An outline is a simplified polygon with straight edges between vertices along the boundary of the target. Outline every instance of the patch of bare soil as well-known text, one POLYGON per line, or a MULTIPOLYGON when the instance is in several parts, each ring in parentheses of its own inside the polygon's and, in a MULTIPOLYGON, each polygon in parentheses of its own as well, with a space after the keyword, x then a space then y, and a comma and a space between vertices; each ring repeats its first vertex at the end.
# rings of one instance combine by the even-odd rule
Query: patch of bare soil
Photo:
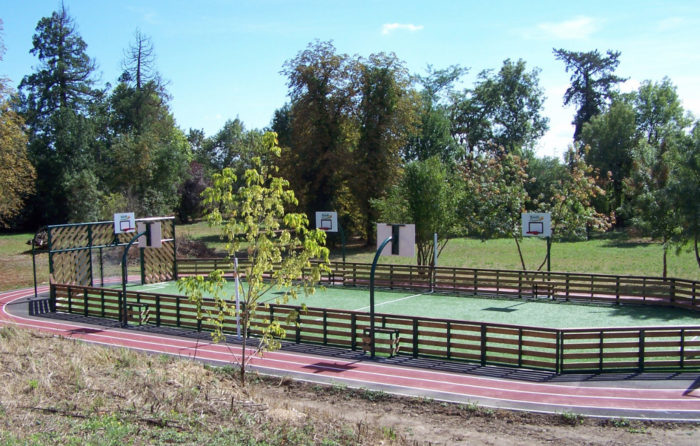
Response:
POLYGON ((696 424, 645 422, 622 419, 591 419, 569 413, 551 415, 488 409, 474 404, 460 405, 418 398, 409 398, 361 389, 350 389, 339 386, 321 386, 284 379, 275 384, 268 379, 265 387, 256 386, 256 393, 265 399, 284 400, 299 412, 319 412, 331 417, 346 420, 349 424, 372 423, 384 432, 392 432, 405 444, 456 445, 532 445, 546 444, 567 445, 700 445, 700 426, 696 424))

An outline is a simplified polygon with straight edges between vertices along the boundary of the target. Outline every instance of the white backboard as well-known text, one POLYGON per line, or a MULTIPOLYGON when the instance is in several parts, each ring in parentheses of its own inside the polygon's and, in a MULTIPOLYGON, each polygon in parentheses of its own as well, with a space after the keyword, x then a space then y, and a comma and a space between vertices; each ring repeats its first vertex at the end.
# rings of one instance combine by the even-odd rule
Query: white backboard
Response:
POLYGON ((135 216, 133 212, 129 213, 114 213, 114 234, 127 233, 131 233, 136 230, 135 221, 135 216))
POLYGON ((383 241, 392 236, 394 230, 394 226, 398 226, 399 233, 398 248, 398 254, 392 254, 392 245, 397 241, 392 239, 392 242, 386 245, 380 255, 397 255, 405 257, 411 257, 415 256, 415 224, 396 225, 379 223, 377 225, 377 250, 383 241))
POLYGON ((139 247, 158 248, 162 247, 162 230, 160 222, 137 222, 137 228, 139 233, 146 231, 146 225, 150 226, 151 237, 151 241, 150 246, 147 242, 147 239, 145 235, 138 238, 139 247))
POLYGON ((530 237, 534 236, 539 237, 551 237, 551 213, 521 213, 522 235, 525 237, 530 237))
POLYGON ((327 232, 338 232, 338 225, 337 212, 331 211, 317 211, 315 215, 316 217, 316 228, 321 229, 327 232))

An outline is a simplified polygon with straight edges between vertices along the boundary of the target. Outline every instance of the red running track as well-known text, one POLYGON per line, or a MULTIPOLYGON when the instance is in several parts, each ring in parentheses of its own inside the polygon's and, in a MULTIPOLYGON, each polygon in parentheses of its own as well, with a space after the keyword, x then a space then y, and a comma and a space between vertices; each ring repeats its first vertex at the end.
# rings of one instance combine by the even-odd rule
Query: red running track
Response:
MULTIPOLYGON (((669 420, 700 421, 700 374, 672 380, 633 380, 596 382, 537 383, 511 379, 503 379, 385 364, 370 360, 353 361, 294 352, 274 351, 252 359, 251 366, 263 372, 291 376, 309 381, 343 383, 351 386, 462 403, 476 402, 484 406, 544 412, 569 412, 598 416, 669 420)), ((0 325, 10 324, 94 343, 128 348, 218 363, 232 363, 240 356, 241 347, 237 345, 224 345, 200 340, 153 334, 118 328, 108 328, 22 315, 19 306, 26 308, 26 299, 34 294, 32 289, 0 293, 0 325)), ((49 287, 42 287, 39 292, 46 292, 49 287)))

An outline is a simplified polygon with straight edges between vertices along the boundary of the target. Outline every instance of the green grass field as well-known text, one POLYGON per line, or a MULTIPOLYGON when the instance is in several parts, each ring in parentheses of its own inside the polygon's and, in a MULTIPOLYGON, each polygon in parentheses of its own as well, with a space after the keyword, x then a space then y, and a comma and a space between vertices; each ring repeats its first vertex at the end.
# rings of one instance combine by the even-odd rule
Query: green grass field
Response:
MULTIPOLYGON (((551 271, 630 275, 662 277, 663 251, 660 243, 648 240, 628 239, 625 234, 617 233, 595 234, 591 240, 575 242, 554 242, 552 246, 551 271)), ((450 239, 437 262, 441 266, 518 270, 522 269, 514 239, 497 239, 485 241, 469 238, 450 239)), ((700 269, 689 247, 677 254, 675 250, 668 251, 668 276, 693 280, 700 280, 700 269)), ((182 225, 177 227, 178 234, 202 241, 212 248, 223 251, 224 247, 215 228, 210 228, 207 223, 201 222, 189 225, 182 225)), ((526 238, 520 242, 527 269, 535 269, 543 262, 546 252, 546 245, 544 240, 533 238, 526 238)), ((350 246, 346 251, 346 261, 353 262, 371 263, 377 248, 350 246)), ((380 263, 415 264, 415 259, 398 257, 381 257, 380 263)), ((331 260, 341 260, 342 249, 338 246, 331 249, 331 260)))
MULTIPOLYGON (((616 306, 580 304, 568 302, 525 299, 514 299, 462 296, 449 296, 441 294, 424 294, 408 291, 397 291, 375 290, 375 312, 381 313, 521 325, 556 328, 679 325, 698 324, 698 314, 687 310, 674 308, 631 305, 616 306)), ((362 288, 338 287, 328 287, 317 290, 315 294, 301 297, 296 301, 290 301, 290 305, 305 304, 309 307, 350 310, 369 312, 369 290, 362 288)), ((141 286, 128 286, 131 291, 139 290, 165 294, 180 294, 175 281, 141 286)), ((260 300, 274 303, 284 292, 279 290, 272 290, 260 300)), ((233 282, 229 282, 225 292, 233 297, 235 288, 233 282)))

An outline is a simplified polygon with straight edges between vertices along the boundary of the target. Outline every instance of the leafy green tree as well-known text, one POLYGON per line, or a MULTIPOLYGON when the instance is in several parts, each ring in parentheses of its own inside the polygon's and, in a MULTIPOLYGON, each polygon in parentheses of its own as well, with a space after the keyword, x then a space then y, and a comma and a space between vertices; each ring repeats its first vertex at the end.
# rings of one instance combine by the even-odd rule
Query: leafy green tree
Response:
POLYGON ((571 84, 564 94, 564 105, 575 104, 578 108, 572 124, 575 124, 574 142, 580 141, 584 124, 604 111, 608 102, 614 95, 617 84, 627 80, 614 74, 614 70, 618 67, 620 52, 608 50, 605 57, 597 50, 586 52, 569 51, 562 49, 553 49, 554 54, 557 60, 564 62, 566 72, 571 72, 571 84))
POLYGON ((386 197, 372 202, 377 209, 381 220, 392 223, 414 223, 416 228, 417 262, 420 266, 434 265, 433 248, 433 234, 437 232, 439 243, 438 252, 442 252, 451 237, 458 233, 457 207, 459 191, 451 174, 436 156, 423 161, 415 161, 408 163, 398 184, 389 189, 386 197))
POLYGON ((636 124, 638 132, 649 144, 658 145, 667 138, 675 138, 690 125, 692 120, 685 115, 680 99, 677 94, 676 88, 666 76, 660 83, 648 81, 643 82, 634 96, 633 102, 636 114, 636 124))
POLYGON ((136 42, 130 47, 136 68, 134 73, 127 71, 120 77, 121 81, 112 92, 109 98, 109 143, 102 158, 104 170, 101 174, 111 192, 122 196, 129 209, 142 215, 159 215, 172 213, 179 205, 178 189, 187 178, 192 154, 189 142, 182 131, 177 127, 167 102, 169 97, 159 80, 159 76, 152 65, 153 47, 142 34, 137 33, 136 42), (139 50, 147 52, 139 55, 139 50))
POLYGON ((643 141, 635 149, 633 167, 630 177, 625 180, 626 193, 632 198, 626 205, 633 226, 640 230, 644 234, 661 241, 663 246, 663 277, 667 277, 667 254, 670 247, 680 241, 681 228, 679 209, 673 206, 669 190, 673 165, 672 151, 670 146, 678 141, 667 140, 658 147, 643 141))
MULTIPOLYGON (((19 109, 29 129, 29 157, 37 171, 36 193, 29 204, 30 210, 29 220, 35 223, 53 223, 66 221, 77 209, 71 209, 68 202, 70 179, 68 173, 92 169, 94 162, 93 146, 96 138, 90 116, 91 105, 98 93, 93 89, 95 63, 86 53, 87 46, 76 30, 73 20, 62 4, 61 9, 38 21, 33 41, 33 48, 29 51, 39 58, 40 65, 35 73, 24 77, 20 84, 20 102, 19 109)), ((92 204, 82 202, 79 206, 89 206, 92 204)))
MULTIPOLYGON (((245 173, 245 185, 237 187, 238 180, 231 168, 225 168, 213 177, 213 186, 204 192, 205 202, 209 207, 207 218, 212 225, 220 228, 222 237, 226 240, 228 256, 232 260, 238 250, 245 249, 249 259, 241 269, 246 284, 240 287, 240 321, 243 337, 240 364, 240 380, 245 384, 245 374, 250 357, 247 348, 251 343, 246 334, 264 296, 274 288, 281 288, 285 293, 276 301, 286 303, 290 298, 296 299, 300 288, 305 292, 313 293, 313 283, 318 282, 321 271, 328 269, 328 250, 324 247, 325 233, 320 230, 308 230, 308 217, 303 214, 289 213, 285 209, 298 203, 286 180, 276 175, 278 170, 276 165, 263 163, 263 157, 253 157, 252 166, 245 173), (310 264, 313 258, 322 259, 321 263, 310 264)), ((207 279, 200 277, 181 278, 180 285, 197 305, 198 317, 203 317, 201 307, 205 292, 213 293, 216 310, 205 316, 214 326, 213 338, 217 341, 223 339, 225 318, 237 316, 234 296, 222 296, 223 270, 213 272, 207 279)), ((258 352, 279 348, 279 338, 286 334, 279 321, 267 320, 256 348, 258 352)), ((269 159, 280 157, 280 152, 274 132, 263 135, 263 143, 269 159)))
MULTIPOLYGON (((601 171, 603 184, 607 191, 606 199, 599 201, 598 207, 601 212, 608 213, 615 211, 620 212, 624 203, 623 182, 629 177, 632 167, 633 155, 639 140, 636 122, 636 114, 632 105, 628 101, 620 100, 614 102, 606 112, 596 116, 583 126, 581 141, 585 151, 584 155, 586 163, 601 171)), ((622 210, 620 224, 628 218, 622 210)))
POLYGON ((510 153, 522 154, 524 149, 532 148, 536 142, 548 128, 548 119, 541 115, 544 99, 543 92, 539 85, 539 69, 527 71, 525 62, 521 59, 516 62, 506 59, 497 74, 489 70, 481 72, 475 88, 464 95, 455 106, 455 127, 462 129, 463 134, 462 139, 468 143, 468 152, 473 153, 475 149, 481 151, 504 151, 510 153))
POLYGON ((419 117, 416 128, 409 134, 407 142, 402 150, 402 155, 405 161, 411 161, 415 160, 424 161, 437 155, 446 164, 453 164, 458 155, 458 145, 453 136, 453 125, 450 112, 451 97, 453 93, 454 85, 468 70, 462 67, 454 65, 444 69, 434 69, 429 65, 427 69, 428 73, 426 76, 416 75, 417 82, 422 86, 420 98, 416 106, 419 117))
POLYGON ((246 169, 250 167, 254 157, 265 155, 262 143, 263 132, 256 130, 246 130, 245 125, 239 118, 228 120, 217 134, 203 141, 199 157, 208 168, 214 171, 219 171, 226 167, 231 167, 239 178, 246 169))
POLYGON ((351 173, 350 153, 356 139, 356 128, 353 124, 357 86, 355 81, 357 70, 357 61, 345 54, 337 54, 333 43, 316 41, 285 63, 282 72, 288 79, 290 101, 289 124, 290 153, 286 160, 290 164, 284 171, 294 173, 289 180, 301 202, 302 209, 309 215, 321 210, 340 209, 343 190, 347 188, 347 181, 351 173))
MULTIPOLYGON (((553 237, 561 239, 587 239, 590 231, 604 232, 609 229, 614 221, 614 214, 604 214, 597 211, 594 205, 594 199, 598 196, 604 195, 605 191, 598 185, 596 170, 585 162, 584 158, 570 147, 565 156, 566 168, 563 175, 556 181, 549 184, 549 192, 541 196, 537 208, 538 212, 547 212, 551 213, 553 237)), ((531 178, 536 183, 540 178, 531 178)))
POLYGON ((514 153, 502 153, 498 154, 481 154, 469 159, 460 167, 464 187, 458 207, 461 221, 466 222, 466 232, 483 240, 504 237, 513 238, 519 253, 523 269, 527 269, 520 248, 521 233, 519 229, 521 214, 526 208, 529 198, 525 185, 529 181, 526 169, 527 161, 514 153))
MULTIPOLYGON (((35 170, 27 157, 27 136, 24 130, 24 120, 12 109, 13 93, 8 84, 8 80, 0 75, 0 228, 9 228, 13 218, 18 215, 23 208, 25 200, 34 190, 35 170)), ((0 62, 3 58, 4 52, 2 36, 0 35, 0 62)), ((0 33, 2 32, 2 23, 0 19, 0 33)))
POLYGON ((357 146, 352 153, 354 174, 350 183, 352 191, 359 208, 359 213, 362 217, 364 229, 369 244, 373 243, 375 233, 374 226, 377 220, 377 214, 370 201, 382 197, 398 175, 401 165, 400 150, 405 144, 408 135, 416 124, 415 96, 410 88, 411 81, 407 69, 393 54, 389 55, 381 53, 372 55, 366 60, 362 60, 360 64, 359 88, 360 96, 357 112, 359 123, 359 138, 357 146))
POLYGON ((689 136, 683 139, 682 143, 677 145, 671 153, 673 157, 670 179, 667 189, 671 199, 670 206, 677 210, 680 220, 680 240, 679 247, 688 244, 692 244, 698 266, 700 269, 700 201, 697 197, 700 197, 700 122, 696 122, 694 127, 689 136))

